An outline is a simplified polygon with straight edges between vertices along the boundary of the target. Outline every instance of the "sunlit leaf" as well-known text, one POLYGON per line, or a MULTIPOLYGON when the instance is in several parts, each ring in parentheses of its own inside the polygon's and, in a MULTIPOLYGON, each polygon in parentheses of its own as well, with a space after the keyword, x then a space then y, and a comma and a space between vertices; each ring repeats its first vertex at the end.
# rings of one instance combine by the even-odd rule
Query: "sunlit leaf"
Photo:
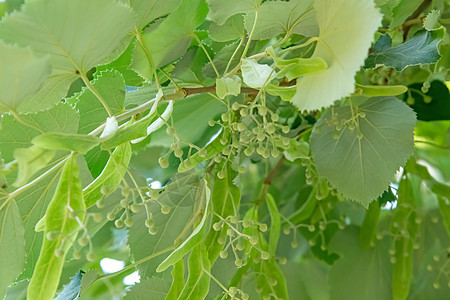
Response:
POLYGON ((69 284, 64 286, 64 288, 58 295, 55 299, 56 300, 75 300, 79 298, 80 291, 81 289, 81 285, 83 274, 85 272, 79 272, 73 276, 69 284))
POLYGON ((246 13, 258 9, 262 1, 260 0, 231 0, 227 1, 215 0, 206 0, 209 6, 209 13, 208 17, 215 22, 220 25, 224 24, 227 19, 239 13, 246 13))
POLYGON ((373 34, 381 23, 381 16, 374 6, 371 0, 315 0, 314 6, 320 31, 317 44, 312 57, 321 57, 328 65, 328 69, 322 72, 301 77, 297 81, 297 94, 290 100, 301 110, 314 110, 329 106, 335 101, 350 95, 354 90, 354 76, 363 64, 373 38, 373 34))
POLYGON ((50 150, 42 148, 38 146, 32 146, 28 148, 19 148, 14 151, 14 156, 18 163, 18 175, 17 179, 14 183, 15 186, 20 186, 24 184, 37 172, 48 165, 55 155, 55 151, 50 150))

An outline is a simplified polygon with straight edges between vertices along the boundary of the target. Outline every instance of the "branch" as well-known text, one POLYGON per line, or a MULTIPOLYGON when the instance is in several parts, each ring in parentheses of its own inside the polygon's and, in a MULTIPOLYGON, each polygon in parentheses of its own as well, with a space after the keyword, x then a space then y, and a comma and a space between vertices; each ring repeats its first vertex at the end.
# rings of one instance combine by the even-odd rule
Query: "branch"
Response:
MULTIPOLYGON (((185 93, 187 97, 188 96, 194 94, 210 92, 215 92, 216 88, 216 85, 212 85, 214 86, 195 88, 184 88, 182 89, 185 93)), ((246 87, 242 87, 241 89, 241 93, 256 95, 258 94, 259 90, 251 88, 246 87)))

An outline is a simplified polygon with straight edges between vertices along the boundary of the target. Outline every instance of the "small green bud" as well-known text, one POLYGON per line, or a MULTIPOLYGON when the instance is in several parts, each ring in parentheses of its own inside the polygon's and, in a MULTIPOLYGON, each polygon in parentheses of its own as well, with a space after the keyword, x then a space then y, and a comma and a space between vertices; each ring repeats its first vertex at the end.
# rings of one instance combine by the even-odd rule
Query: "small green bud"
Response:
POLYGON ((157 228, 154 226, 152 226, 148 228, 148 230, 149 234, 153 235, 157 234, 157 228))
POLYGON ((249 147, 244 149, 244 153, 246 156, 250 156, 254 153, 255 149, 253 146, 251 146, 249 147))
POLYGON ((252 236, 251 238, 250 236, 249 243, 252 245, 256 245, 258 242, 258 238, 256 236, 252 236))
POLYGON ((286 132, 287 134, 290 130, 289 126, 283 126, 282 128, 282 132, 286 134, 286 132))
POLYGON ((107 217, 108 220, 111 221, 115 219, 115 214, 113 212, 109 212, 106 217, 107 217))
POLYGON ((226 122, 230 120, 230 117, 228 113, 224 113, 221 115, 221 119, 225 122, 226 122))
POLYGON ((219 254, 222 259, 224 259, 228 257, 228 251, 225 250, 221 250, 219 254))
POLYGON ((222 228, 222 224, 221 222, 217 222, 213 224, 213 230, 218 231, 222 228))
POLYGON ((95 253, 91 251, 89 252, 88 253, 86 257, 87 260, 91 262, 95 261, 96 257, 95 253))
POLYGON ((127 187, 123 187, 121 190, 121 195, 125 197, 129 196, 131 192, 130 190, 131 189, 127 187))
POLYGON ((133 224, 133 222, 131 218, 126 218, 124 221, 125 226, 127 227, 131 227, 133 224))
POLYGON ((235 265, 239 268, 243 266, 243 260, 238 258, 238 259, 235 260, 235 265))
POLYGON ((134 204, 130 206, 130 210, 134 213, 135 213, 139 212, 140 208, 141 207, 137 204, 134 204))
POLYGON ((89 241, 87 237, 83 236, 84 237, 79 238, 77 241, 80 246, 83 247, 87 245, 89 241))
POLYGON ((225 175, 225 171, 223 170, 222 170, 217 173, 217 177, 220 179, 224 179, 226 174, 225 175))
POLYGON ((245 108, 244 108, 240 110, 240 114, 243 118, 244 117, 248 116, 248 110, 245 108))
POLYGON ((94 222, 99 223, 103 220, 103 215, 100 213, 95 213, 93 216, 93 218, 94 222))
POLYGON ((72 255, 73 259, 77 260, 81 259, 81 252, 77 250, 75 250, 72 255))
POLYGON ((116 220, 115 223, 115 227, 120 229, 121 228, 124 226, 124 222, 123 221, 119 219, 120 220, 116 220))
POLYGON ((57 257, 63 257, 64 255, 65 254, 63 249, 59 248, 55 250, 54 255, 57 257))
POLYGON ((175 129, 172 127, 167 127, 166 129, 166 133, 169 135, 174 135, 175 133, 175 129))
POLYGON ((235 111, 239 109, 240 107, 239 103, 235 102, 234 102, 231 107, 233 111, 234 110, 235 111))
POLYGON ((169 165, 169 163, 167 159, 163 157, 160 157, 159 159, 159 163, 162 168, 167 168, 169 165))
POLYGON ((207 150, 203 149, 201 149, 198 151, 198 155, 203 158, 207 156, 207 150))
POLYGON ((183 151, 181 149, 177 149, 174 151, 174 155, 179 158, 183 156, 183 151))
POLYGON ((102 186, 101 189, 101 194, 106 196, 110 194, 112 192, 110 187, 104 186, 102 186))
POLYGON ((268 260, 270 258, 270 254, 268 252, 264 251, 262 252, 261 253, 261 259, 266 260, 268 260))
POLYGON ((209 120, 208 123, 209 126, 213 127, 215 125, 215 121, 213 120, 209 120))
POLYGON ((238 123, 237 126, 237 130, 241 132, 245 130, 246 130, 246 125, 242 123, 238 123))
POLYGON ((259 230, 262 232, 266 232, 268 228, 267 224, 263 224, 265 223, 259 225, 259 230))
POLYGON ((260 116, 265 116, 267 113, 268 112, 267 107, 263 106, 261 106, 258 108, 258 112, 260 116))
POLYGON ((171 207, 168 205, 163 205, 161 208, 161 212, 164 214, 168 214, 171 210, 171 207))
POLYGON ((145 224, 146 227, 149 228, 153 226, 154 226, 154 221, 151 219, 146 219, 144 224, 145 224))
POLYGON ((102 199, 100 199, 96 201, 96 206, 99 208, 103 208, 105 204, 104 200, 102 199))

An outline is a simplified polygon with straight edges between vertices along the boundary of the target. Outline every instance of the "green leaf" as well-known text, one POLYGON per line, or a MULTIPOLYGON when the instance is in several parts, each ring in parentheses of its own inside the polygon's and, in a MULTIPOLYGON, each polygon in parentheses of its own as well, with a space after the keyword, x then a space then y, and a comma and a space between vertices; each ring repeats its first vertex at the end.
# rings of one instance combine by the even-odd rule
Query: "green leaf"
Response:
POLYGON ((281 222, 281 218, 276 204, 274 199, 272 195, 268 194, 267 193, 266 200, 266 201, 270 216, 271 220, 271 223, 269 235, 269 243, 268 250, 271 256, 276 255, 276 251, 280 234, 281 222))
POLYGON ((53 150, 62 150, 78 152, 84 154, 94 147, 99 144, 99 139, 95 136, 79 134, 57 133, 45 133, 32 139, 32 143, 36 146, 40 147, 44 149, 53 150))
POLYGON ((224 24, 220 25, 216 23, 212 23, 208 29, 209 33, 209 37, 214 40, 220 42, 225 42, 245 37, 244 18, 242 14, 236 14, 228 19, 224 24))
MULTIPOLYGON (((80 120, 78 133, 87 134, 106 121, 108 115, 103 106, 98 100, 96 96, 87 88, 83 88, 80 93, 68 99, 67 102, 75 106, 79 112, 83 116, 80 120)), ((114 115, 120 114, 123 110, 125 97, 125 82, 122 75, 116 70, 101 71, 91 83, 98 92, 102 96, 114 115)))
POLYGON ((394 47, 392 47, 392 40, 389 35, 385 34, 378 39, 374 46, 374 53, 367 58, 365 65, 366 68, 374 68, 381 65, 395 68, 396 70, 401 71, 407 67, 422 64, 429 64, 437 62, 441 57, 437 47, 445 34, 445 30, 442 26, 440 29, 431 31, 421 31, 409 40, 404 43, 394 47))
POLYGON ((24 229, 16 201, 12 199, 8 199, 1 202, 0 219, 0 256, 2 259, 2 266, 0 269, 0 297, 2 300, 6 292, 6 288, 12 283, 22 271, 24 266, 26 253, 25 252, 25 248, 24 229))
POLYGON ((54 300, 75 300, 79 298, 81 288, 81 284, 84 271, 80 271, 72 277, 71 276, 71 280, 69 284, 64 286, 64 288, 58 295, 54 300))
POLYGON ((147 262, 141 264, 137 267, 142 278, 150 277, 155 275, 157 266, 168 256, 163 254, 175 249, 174 242, 179 243, 180 236, 184 236, 183 232, 187 234, 191 231, 186 226, 195 215, 197 201, 203 192, 204 182, 199 179, 197 174, 191 172, 176 176, 171 183, 168 184, 158 198, 159 203, 152 201, 148 206, 149 211, 152 215, 153 224, 150 228, 154 230, 153 235, 149 233, 149 229, 143 225, 147 217, 146 211, 142 210, 133 216, 133 225, 128 232, 128 244, 130 247, 130 253, 135 261, 151 255, 153 258, 147 262), (170 206, 170 211, 166 214, 162 213, 160 204, 170 206))
POLYGON ((18 163, 18 175, 16 180, 13 185, 17 187, 25 184, 35 173, 44 168, 49 164, 55 155, 55 151, 44 149, 38 146, 32 146, 28 148, 19 148, 14 151, 14 156, 18 163))
POLYGON ((397 169, 405 164, 407 159, 411 154, 414 148, 413 133, 416 120, 415 115, 412 110, 396 98, 390 97, 363 98, 359 97, 352 100, 353 107, 347 106, 334 108, 334 118, 330 110, 325 113, 315 125, 310 138, 311 152, 319 174, 324 177, 346 197, 357 201, 367 207, 370 201, 381 195, 388 186, 392 177, 397 169))
POLYGON ((343 231, 339 231, 333 239, 331 245, 331 250, 339 253, 341 257, 335 262, 330 271, 328 279, 330 287, 330 300, 337 300, 345 299, 352 300, 366 299, 368 300, 391 299, 391 277, 392 266, 386 254, 389 246, 389 242, 386 238, 378 242, 373 249, 365 251, 360 248, 358 240, 358 229, 352 226, 343 231))
POLYGON ((188 268, 189 274, 187 280, 183 289, 178 299, 196 299, 201 300, 205 298, 209 290, 210 278, 208 274, 211 270, 211 264, 208 258, 208 253, 204 244, 200 243, 196 248, 194 248, 189 257, 188 262, 188 268))
POLYGON ((297 92, 291 101, 301 110, 311 111, 332 105, 334 101, 350 95, 354 90, 354 76, 363 63, 373 38, 373 34, 381 23, 381 15, 374 6, 372 0, 338 0, 334 1, 316 0, 314 4, 320 31, 317 44, 312 57, 320 57, 327 63, 328 69, 322 72, 301 77, 297 81, 297 92))
MULTIPOLYGON (((75 109, 65 104, 60 104, 49 110, 33 114, 28 114, 21 116, 25 121, 39 128, 44 132, 76 133, 78 126, 79 115, 75 109)), ((6 161, 10 161, 13 159, 15 149, 32 146, 31 140, 35 137, 42 133, 35 129, 20 123, 11 116, 5 115, 1 119, 2 129, 0 133, 0 151, 2 154, 2 158, 6 161)))
POLYGON ((85 188, 83 190, 83 195, 86 205, 88 208, 94 205, 99 200, 113 193, 118 187, 128 169, 128 167, 131 157, 131 147, 129 143, 124 143, 116 148, 113 152, 102 172, 98 177, 85 188), (107 191, 102 193, 102 187, 105 187, 107 191))
MULTIPOLYGON (((213 59, 213 62, 220 75, 224 73, 230 61, 230 64, 227 71, 229 71, 236 67, 240 61, 240 58, 243 52, 244 47, 239 47, 235 55, 234 53, 237 48, 239 43, 237 41, 227 45, 220 49, 215 55, 213 59)), ((205 77, 214 78, 217 76, 210 62, 203 67, 202 72, 205 77)))
POLYGON ((239 76, 235 75, 234 76, 225 78, 220 78, 216 79, 216 91, 217 95, 220 99, 224 99, 226 96, 231 95, 237 96, 240 94, 241 90, 241 80, 239 76))
POLYGON ((241 70, 244 83, 250 87, 255 88, 261 88, 267 84, 273 79, 275 78, 276 74, 275 70, 271 67, 267 65, 263 64, 257 64, 256 60, 248 59, 242 59, 241 70))
POLYGON ((156 271, 161 272, 165 270, 179 261, 190 251, 199 244, 205 235, 208 229, 206 225, 209 214, 210 201, 211 197, 211 192, 206 185, 206 181, 204 181, 204 185, 201 193, 196 201, 201 204, 205 203, 205 207, 199 213, 199 215, 203 215, 200 222, 189 236, 157 267, 156 271))
POLYGON ((65 96, 70 84, 81 75, 84 76, 91 68, 106 62, 111 56, 121 54, 114 53, 134 25, 134 18, 130 9, 111 0, 100 0, 96 1, 84 0, 77 1, 63 0, 59 1, 40 0, 36 1, 26 2, 21 11, 6 16, 2 19, 0 29, 0 38, 9 43, 15 43, 21 46, 30 46, 36 54, 48 55, 52 69, 52 75, 45 87, 45 92, 37 95, 29 101, 25 111, 35 109, 44 110, 59 102, 61 98, 65 96))
POLYGON ((370 97, 383 96, 396 96, 404 93, 408 91, 407 87, 403 85, 364 85, 356 84, 356 94, 357 94, 370 97))
POLYGON ((137 40, 131 67, 139 74, 150 81, 153 76, 153 71, 162 66, 182 56, 187 50, 194 35, 194 31, 204 20, 207 14, 208 9, 204 0, 182 0, 178 8, 169 15, 157 28, 142 35, 142 45, 137 40), (146 47, 143 50, 142 46, 146 47))
POLYGON ((393 19, 390 25, 390 28, 393 29, 401 25, 406 21, 409 16, 413 14, 416 10, 423 2, 423 0, 400 0, 396 6, 392 8, 392 13, 393 19))
POLYGON ((149 299, 149 298, 157 300, 162 300, 167 299, 166 297, 169 291, 170 287, 170 281, 165 278, 153 278, 149 279, 145 279, 134 285, 126 295, 123 300, 136 300, 149 299))
MULTIPOLYGON (((306 36, 316 36, 319 34, 319 30, 316 19, 316 14, 313 8, 313 0, 292 0, 288 2, 275 1, 273 2, 264 2, 259 8, 255 28, 252 37, 254 39, 260 40, 272 38, 281 34, 288 36, 295 34, 306 36)), ((256 10, 250 10, 245 16, 245 25, 247 32, 251 32, 255 21, 256 10)))
MULTIPOLYGON (((212 212, 213 212, 211 224, 215 223, 230 216, 236 216, 238 213, 238 209, 241 198, 241 193, 239 187, 235 184, 238 174, 231 166, 231 161, 220 165, 218 170, 223 171, 223 178, 221 179, 216 176, 214 178, 214 182, 212 192, 212 212)), ((224 247, 216 241, 220 238, 225 238, 228 227, 225 223, 220 231, 210 230, 206 238, 205 243, 209 255, 209 259, 211 263, 215 262, 219 256, 220 252, 224 247)))
POLYGON ((27 112, 40 110, 40 107, 31 108, 27 104, 30 99, 39 89, 42 85, 44 81, 50 74, 50 66, 48 57, 37 58, 30 49, 9 45, 0 40, 0 64, 2 67, 2 72, 0 76, 0 113, 12 111, 27 112))
POLYGON ((136 25, 139 29, 143 29, 147 24, 156 19, 163 16, 168 14, 174 10, 179 4, 182 0, 129 0, 128 3, 135 13, 136 25))
POLYGON ((40 254, 33 273, 27 292, 27 299, 52 299, 57 289, 64 262, 65 255, 71 246, 70 240, 74 239, 80 226, 75 218, 70 216, 74 213, 81 222, 84 220, 86 209, 83 199, 81 184, 79 179, 78 168, 75 155, 71 155, 66 162, 53 198, 48 207, 46 213, 46 219, 45 234, 40 254), (56 235, 52 240, 48 239, 48 235, 56 235))
POLYGON ((175 263, 171 273, 172 275, 172 284, 168 293, 167 294, 166 300, 177 300, 178 296, 181 292, 184 286, 184 260, 180 260, 176 263, 175 263))
POLYGON ((209 12, 208 17, 215 22, 220 25, 224 24, 227 19, 237 14, 246 13, 253 11, 258 9, 262 1, 260 0, 230 0, 226 1, 216 0, 206 0, 209 6, 209 12))

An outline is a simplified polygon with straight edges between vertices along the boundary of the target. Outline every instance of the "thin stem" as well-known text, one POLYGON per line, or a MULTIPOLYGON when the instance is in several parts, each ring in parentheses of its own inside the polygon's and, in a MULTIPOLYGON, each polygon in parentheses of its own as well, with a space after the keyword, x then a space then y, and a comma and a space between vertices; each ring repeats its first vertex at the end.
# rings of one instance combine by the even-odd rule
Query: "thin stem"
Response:
POLYGON ((153 75, 155 79, 155 81, 159 89, 162 89, 161 85, 158 78, 155 67, 153 62, 152 57, 142 38, 141 32, 136 26, 135 30, 135 34, 138 41, 140 45, 146 56, 151 68, 152 68, 153 75))
POLYGON ((255 13, 255 19, 250 33, 249 36, 246 46, 241 56, 241 61, 243 57, 244 58, 245 58, 250 46, 251 40, 252 42, 252 37, 253 37, 257 22, 258 16, 258 10, 256 10, 255 13))
POLYGON ((316 41, 319 41, 319 37, 312 37, 309 39, 304 43, 294 46, 284 49, 278 52, 279 56, 280 55, 285 52, 290 51, 301 48, 305 47, 316 41))
POLYGON ((85 74, 81 73, 80 76, 88 89, 92 92, 101 103, 107 112, 110 118, 113 114, 111 110, 103 97, 91 83, 85 74))
POLYGON ((175 249, 175 246, 171 246, 169 247, 161 250, 141 259, 123 268, 123 269, 116 272, 105 274, 103 274, 97 277, 97 279, 93 282, 91 284, 98 280, 100 280, 115 276, 133 268, 137 266, 142 263, 143 263, 160 255, 173 250, 175 249))
POLYGON ((23 186, 22 186, 9 194, 10 197, 15 197, 38 182, 43 179, 54 171, 61 167, 69 157, 71 155, 69 155, 67 156, 54 166, 48 170, 32 181, 27 184, 23 186))
POLYGON ((19 122, 23 124, 28 127, 32 128, 40 132, 40 133, 44 133, 45 131, 37 125, 32 123, 26 119, 24 118, 19 114, 15 111, 14 110, 10 110, 10 114, 19 122))
POLYGON ((224 72, 224 75, 227 74, 229 68, 238 51, 242 46, 245 40, 245 36, 243 36, 240 41, 240 42, 232 55, 228 62, 224 72))
POLYGON ((192 35, 204 52, 211 64, 211 65, 215 72, 217 76, 217 78, 221 78, 220 74, 217 69, 213 61, 208 52, 204 46, 202 42, 198 37, 196 34, 194 34, 192 35))

